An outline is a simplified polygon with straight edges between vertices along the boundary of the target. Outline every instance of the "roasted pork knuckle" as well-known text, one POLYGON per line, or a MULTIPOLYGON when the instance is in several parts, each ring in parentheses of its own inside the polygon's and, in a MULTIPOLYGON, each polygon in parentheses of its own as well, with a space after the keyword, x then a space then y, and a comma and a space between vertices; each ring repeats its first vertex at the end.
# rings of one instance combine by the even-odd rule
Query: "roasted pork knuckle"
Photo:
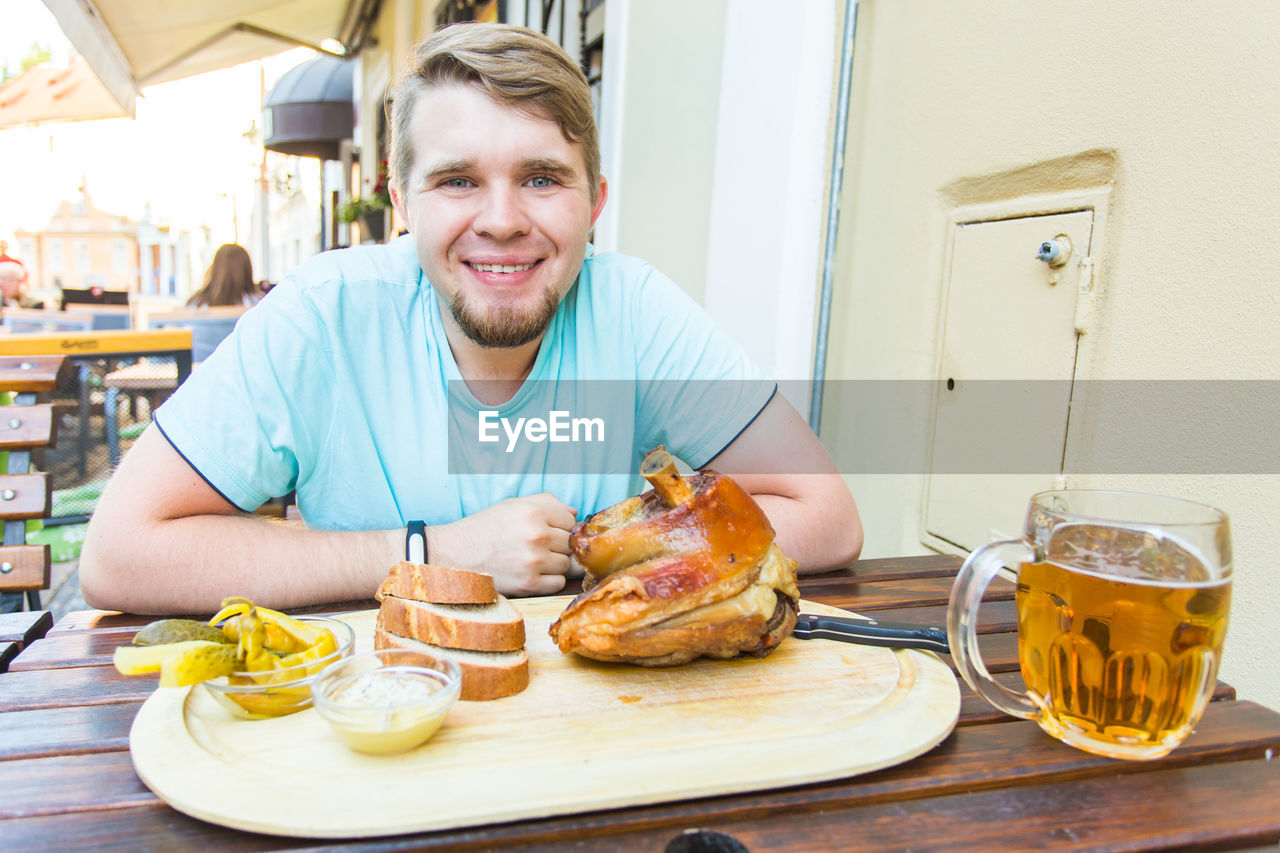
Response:
POLYGON ((655 488, 605 509, 576 524, 570 539, 574 559, 584 570, 583 593, 576 597, 549 629, 560 650, 599 660, 653 666, 679 665, 699 657, 730 658, 744 653, 764 657, 793 631, 797 609, 796 562, 785 557, 773 542, 774 530, 755 500, 729 476, 709 470, 682 478, 665 448, 658 447, 646 457, 640 472, 655 488))

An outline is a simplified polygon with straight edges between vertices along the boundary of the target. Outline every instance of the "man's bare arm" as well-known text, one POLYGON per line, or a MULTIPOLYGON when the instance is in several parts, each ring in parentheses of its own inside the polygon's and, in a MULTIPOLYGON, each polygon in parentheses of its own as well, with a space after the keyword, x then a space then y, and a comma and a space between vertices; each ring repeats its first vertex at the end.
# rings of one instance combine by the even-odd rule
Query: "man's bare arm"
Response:
POLYGON ((789 557, 798 560, 800 573, 820 572, 848 566, 858 557, 863 543, 863 529, 854 498, 823 445, 791 404, 778 393, 749 427, 707 465, 733 477, 758 501, 775 529, 777 546, 789 557))
MULTIPOLYGON (((390 566, 404 557, 405 529, 373 531, 318 531, 240 512, 207 483, 153 426, 147 429, 122 462, 102 496, 87 533, 79 566, 81 590, 90 606, 139 613, 202 613, 215 611, 224 596, 239 594, 276 609, 371 598, 390 566)), ((510 595, 550 594, 562 589, 568 568, 568 532, 574 521, 574 510, 548 494, 506 500, 472 516, 428 529, 429 559, 434 563, 492 573, 500 592, 510 595)))
POLYGON ((153 425, 139 438, 107 485, 88 528, 79 566, 82 593, 90 606, 139 613, 203 613, 216 611, 223 596, 242 595, 273 608, 291 608, 320 603, 370 598, 391 565, 403 557, 404 530, 348 532, 317 531, 241 512, 201 478, 153 425))

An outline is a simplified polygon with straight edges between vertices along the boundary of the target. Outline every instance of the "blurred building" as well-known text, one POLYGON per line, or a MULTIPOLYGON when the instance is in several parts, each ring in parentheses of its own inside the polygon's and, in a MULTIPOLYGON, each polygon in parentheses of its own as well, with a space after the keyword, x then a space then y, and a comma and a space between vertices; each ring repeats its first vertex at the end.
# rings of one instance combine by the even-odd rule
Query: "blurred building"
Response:
POLYGON ((21 258, 28 268, 29 288, 35 295, 55 295, 59 290, 100 288, 106 290, 137 291, 139 278, 139 252, 138 223, 127 216, 99 209, 94 205, 87 185, 81 185, 79 198, 61 202, 47 224, 35 231, 15 230, 14 235, 18 243, 21 258))
POLYGON ((209 227, 178 228, 167 222, 154 220, 149 204, 136 228, 139 251, 138 281, 134 289, 141 295, 161 297, 173 297, 175 301, 183 301, 200 286, 203 273, 217 248, 209 227))

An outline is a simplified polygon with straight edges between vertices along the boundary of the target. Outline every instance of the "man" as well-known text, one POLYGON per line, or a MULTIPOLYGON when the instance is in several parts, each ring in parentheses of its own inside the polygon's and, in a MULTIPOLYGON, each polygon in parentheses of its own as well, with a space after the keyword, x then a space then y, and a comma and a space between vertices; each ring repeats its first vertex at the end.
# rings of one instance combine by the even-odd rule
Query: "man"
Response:
POLYGON ((580 70, 555 43, 519 27, 475 24, 444 29, 423 43, 393 102, 392 201, 410 233, 388 245, 321 254, 284 279, 158 413, 112 478, 89 528, 80 564, 82 593, 91 605, 146 613, 211 611, 226 594, 246 595, 276 608, 369 597, 392 564, 406 556, 406 536, 423 520, 429 562, 492 573, 501 592, 513 595, 553 594, 563 588, 570 566, 569 533, 576 519, 627 497, 633 478, 527 465, 481 471, 469 466, 452 433, 459 416, 526 415, 538 390, 576 388, 591 380, 618 381, 631 390, 614 408, 630 411, 636 445, 662 442, 693 467, 714 463, 755 495, 777 530, 778 545, 810 572, 846 565, 862 547, 855 502, 818 440, 775 388, 681 291, 652 267, 621 255, 588 256, 587 237, 607 198, 588 88, 580 70), (653 399, 643 382, 649 380, 712 380, 730 392, 698 417, 653 399), (306 529, 252 517, 249 510, 295 488, 306 529), (760 459, 786 460, 780 471, 764 474, 760 459))

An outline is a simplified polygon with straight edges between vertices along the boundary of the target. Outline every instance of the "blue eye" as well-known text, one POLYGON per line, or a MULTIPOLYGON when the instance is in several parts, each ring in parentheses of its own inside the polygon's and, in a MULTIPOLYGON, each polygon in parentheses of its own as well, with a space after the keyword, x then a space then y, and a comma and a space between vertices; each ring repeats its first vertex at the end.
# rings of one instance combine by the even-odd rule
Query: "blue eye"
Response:
POLYGON ((532 187, 540 189, 550 188, 554 183, 550 177, 545 175, 532 178, 529 182, 532 187))
POLYGON ((459 189, 468 187, 470 183, 466 178, 450 178, 445 181, 445 185, 452 188, 457 188, 459 189))

